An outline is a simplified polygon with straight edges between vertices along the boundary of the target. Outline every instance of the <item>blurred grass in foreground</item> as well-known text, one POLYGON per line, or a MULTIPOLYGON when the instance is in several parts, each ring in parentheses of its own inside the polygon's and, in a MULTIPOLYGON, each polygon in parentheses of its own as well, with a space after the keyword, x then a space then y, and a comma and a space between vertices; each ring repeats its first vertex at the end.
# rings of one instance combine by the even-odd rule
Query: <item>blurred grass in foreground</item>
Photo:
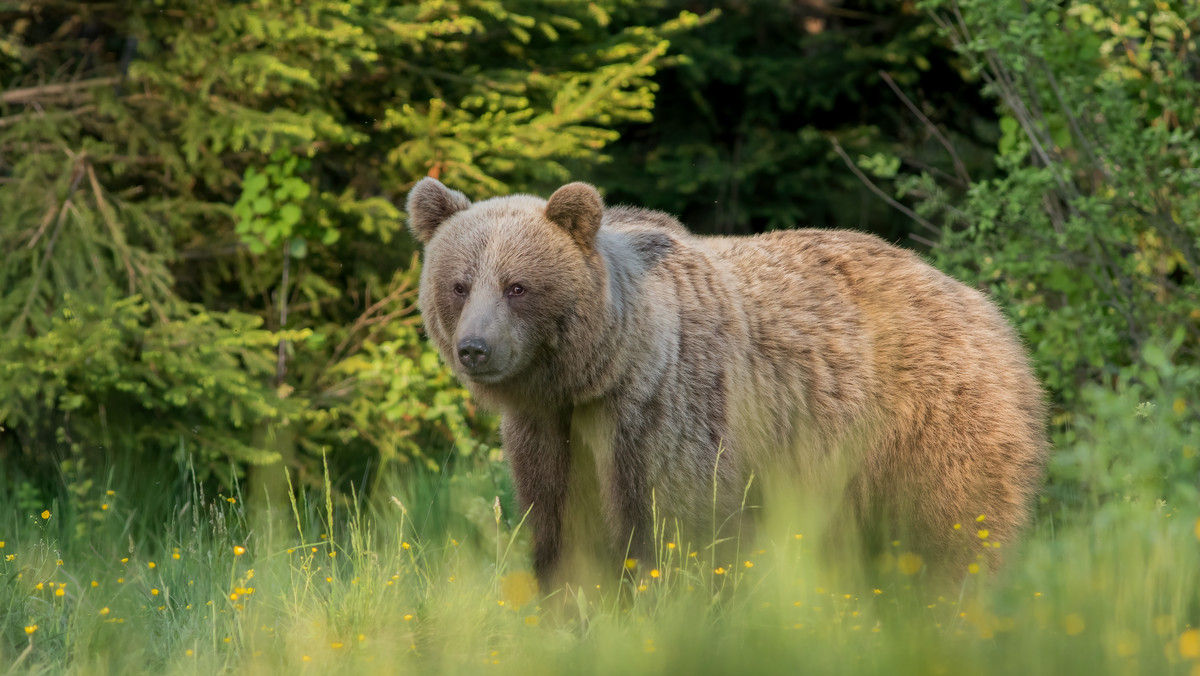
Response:
POLYGON ((1057 449, 1041 514, 1000 575, 966 571, 961 588, 929 590, 920 563, 897 543, 879 571, 816 553, 819 536, 784 512, 732 561, 714 561, 665 536, 656 562, 638 562, 616 588, 585 589, 580 596, 542 598, 533 590, 519 515, 499 511, 494 468, 393 488, 398 500, 302 492, 294 508, 254 529, 238 495, 203 495, 184 470, 154 486, 113 468, 107 479, 66 485, 53 503, 34 507, 19 490, 0 497, 0 671, 41 674, 326 673, 336 669, 356 673, 728 673, 761 672, 967 674, 1200 674, 1200 503, 1197 499, 1196 402, 1187 399, 1197 374, 1166 367, 1155 377, 1123 378, 1116 391, 1094 389, 1088 396, 1094 417, 1057 421, 1057 449), (452 518, 426 516, 432 494, 452 518))

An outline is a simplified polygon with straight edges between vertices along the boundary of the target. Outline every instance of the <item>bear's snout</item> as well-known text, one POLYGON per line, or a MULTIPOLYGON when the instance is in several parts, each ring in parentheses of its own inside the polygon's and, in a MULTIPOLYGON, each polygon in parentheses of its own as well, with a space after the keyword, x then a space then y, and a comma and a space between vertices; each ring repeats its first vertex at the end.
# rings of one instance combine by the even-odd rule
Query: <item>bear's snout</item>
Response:
POLYGON ((478 369, 487 363, 492 351, 491 346, 482 337, 468 337, 460 341, 458 345, 458 354, 460 362, 469 370, 478 369))

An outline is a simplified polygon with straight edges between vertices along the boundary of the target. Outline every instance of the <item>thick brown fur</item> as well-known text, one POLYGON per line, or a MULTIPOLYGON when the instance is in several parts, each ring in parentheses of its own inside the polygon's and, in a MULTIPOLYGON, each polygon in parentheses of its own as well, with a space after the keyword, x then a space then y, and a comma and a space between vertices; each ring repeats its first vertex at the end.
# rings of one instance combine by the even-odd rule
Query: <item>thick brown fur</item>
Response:
POLYGON ((419 300, 429 337, 481 403, 502 412, 502 437, 521 503, 530 513, 536 574, 551 587, 569 576, 563 560, 581 551, 613 559, 652 555, 652 515, 681 524, 686 534, 711 540, 712 523, 738 512, 750 474, 775 493, 826 491, 842 502, 831 507, 863 530, 886 538, 903 531, 914 549, 938 570, 961 571, 981 554, 994 563, 999 549, 980 544, 1009 544, 1027 521, 1046 458, 1043 397, 1019 341, 999 311, 984 296, 939 272, 914 254, 858 232, 805 229, 745 237, 699 237, 663 213, 627 207, 605 208, 594 188, 581 183, 566 185, 548 200, 518 194, 471 204, 433 179, 425 179, 410 192, 408 210, 414 233, 426 245, 419 300), (459 358, 460 343, 475 336, 493 349, 485 369, 469 369, 459 358), (977 516, 986 515, 987 540, 976 537, 977 516))

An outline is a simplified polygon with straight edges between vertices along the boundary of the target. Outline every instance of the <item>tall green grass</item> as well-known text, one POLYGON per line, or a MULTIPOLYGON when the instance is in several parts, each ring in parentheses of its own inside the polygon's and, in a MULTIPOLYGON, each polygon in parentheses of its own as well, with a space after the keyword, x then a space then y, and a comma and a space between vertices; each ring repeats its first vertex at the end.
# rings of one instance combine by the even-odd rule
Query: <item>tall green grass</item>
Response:
POLYGON ((739 543, 737 560, 713 562, 705 551, 663 536, 657 561, 637 563, 606 585, 544 597, 533 590, 520 514, 495 506, 509 503, 506 485, 490 466, 448 477, 430 476, 365 500, 352 489, 308 488, 267 518, 249 518, 239 495, 207 494, 182 465, 155 485, 138 472, 119 466, 100 476, 66 478, 57 499, 34 505, 29 491, 0 495, 0 672, 41 674, 382 673, 607 673, 1152 674, 1200 675, 1200 505, 1196 497, 1196 403, 1179 397, 1177 379, 1123 384, 1118 392, 1090 392, 1092 417, 1059 420, 1053 480, 1035 523, 1000 573, 964 571, 962 585, 933 587, 899 542, 879 563, 831 559, 817 550, 820 538, 786 514, 761 530, 754 542, 739 543))

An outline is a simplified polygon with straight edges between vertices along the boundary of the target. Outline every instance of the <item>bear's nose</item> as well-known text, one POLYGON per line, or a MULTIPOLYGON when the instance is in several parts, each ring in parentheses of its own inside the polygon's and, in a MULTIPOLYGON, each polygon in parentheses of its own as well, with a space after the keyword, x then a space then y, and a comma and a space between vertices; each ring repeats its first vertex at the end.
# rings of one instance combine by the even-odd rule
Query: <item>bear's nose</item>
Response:
POLYGON ((478 368, 487 362, 491 352, 491 348, 484 339, 476 337, 462 339, 458 346, 458 352, 461 363, 465 366, 470 369, 478 368))

